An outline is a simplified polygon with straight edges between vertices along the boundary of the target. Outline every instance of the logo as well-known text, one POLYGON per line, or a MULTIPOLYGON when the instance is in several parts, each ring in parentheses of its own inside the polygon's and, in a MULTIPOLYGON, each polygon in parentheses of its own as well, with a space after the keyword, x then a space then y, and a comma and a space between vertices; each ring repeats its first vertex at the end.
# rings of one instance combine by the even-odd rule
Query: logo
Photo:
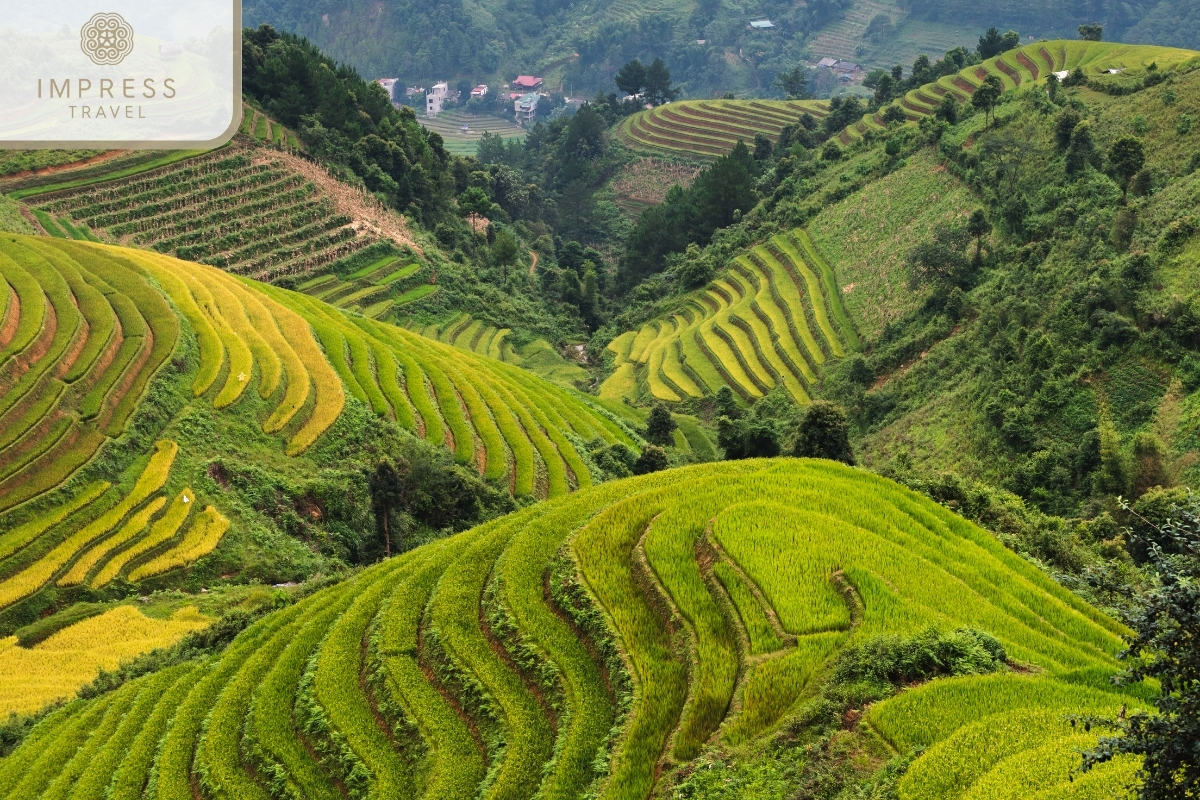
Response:
POLYGON ((132 27, 118 13, 97 13, 81 28, 81 50, 97 65, 115 65, 121 63, 132 50, 134 44, 132 27))

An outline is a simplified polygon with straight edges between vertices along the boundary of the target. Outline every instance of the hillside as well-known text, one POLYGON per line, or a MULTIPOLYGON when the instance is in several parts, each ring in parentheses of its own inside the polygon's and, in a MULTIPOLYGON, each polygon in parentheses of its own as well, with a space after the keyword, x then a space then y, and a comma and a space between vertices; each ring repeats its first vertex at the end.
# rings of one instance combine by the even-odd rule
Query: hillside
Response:
POLYGON ((510 507, 509 493, 520 498, 556 496, 606 478, 592 456, 612 442, 637 447, 641 439, 624 419, 532 374, 324 304, 300 294, 233 277, 219 270, 142 251, 47 238, 6 235, 0 239, 0 288, 3 292, 0 361, 0 625, 10 631, 48 611, 79 601, 123 596, 124 587, 155 577, 154 585, 198 585, 215 577, 287 581, 367 558, 375 546, 367 475, 384 455, 400 458, 400 469, 420 469, 434 496, 403 499, 403 541, 510 507))
MULTIPOLYGON (((898 786, 901 798, 933 796, 935 781, 963 790, 1000 783, 1022 763, 1035 765, 1021 779, 1051 792, 1068 784, 1046 757, 1086 742, 1061 719, 1062 711, 1139 705, 1138 697, 1099 687, 1118 647, 1120 627, 1072 596, 986 534, 935 504, 884 480, 826 462, 755 461, 684 469, 610 484, 545 503, 386 561, 255 623, 218 655, 140 678, 93 699, 76 701, 46 718, 0 766, 0 789, 19 798, 111 785, 114 796, 191 797, 195 791, 222 796, 337 797, 344 786, 369 796, 447 798, 557 796, 645 798, 679 780, 703 782, 706 772, 674 774, 711 740, 729 745, 752 741, 823 693, 837 655, 886 635, 920 636, 931 625, 988 644, 975 658, 993 674, 939 680, 871 707, 869 724, 847 723, 863 758, 880 762, 927 747, 898 786)), ((1089 798, 1129 774, 1126 762, 1088 776, 1089 798)))

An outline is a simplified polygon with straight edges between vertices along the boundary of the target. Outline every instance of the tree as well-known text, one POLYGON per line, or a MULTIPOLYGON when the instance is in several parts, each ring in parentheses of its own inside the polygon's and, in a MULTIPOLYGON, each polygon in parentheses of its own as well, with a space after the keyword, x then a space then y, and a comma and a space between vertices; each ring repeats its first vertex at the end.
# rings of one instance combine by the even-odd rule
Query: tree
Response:
POLYGON ((494 261, 503 268, 503 279, 507 284, 509 267, 516 263, 519 250, 517 242, 514 236, 506 230, 502 230, 496 235, 496 240, 491 249, 491 254, 494 261))
POLYGON ((671 77, 670 72, 661 58, 656 58, 646 70, 645 81, 645 99, 653 105, 660 105, 675 99, 679 94, 679 90, 671 88, 671 77))
POLYGON ((883 74, 879 78, 876 84, 874 97, 876 102, 881 105, 889 102, 893 96, 893 89, 895 82, 889 74, 883 74))
POLYGON ((809 77, 806 69, 801 66, 796 66, 790 71, 777 74, 774 85, 781 89, 788 99, 807 99, 809 95, 809 77))
POLYGON ((983 36, 979 38, 979 42, 976 50, 980 58, 984 60, 999 55, 1003 50, 1004 40, 997 27, 990 27, 983 36))
POLYGON ((473 231, 477 233, 481 218, 485 218, 492 213, 495 205, 482 188, 475 186, 469 188, 458 197, 458 205, 460 212, 465 216, 476 215, 471 221, 473 231))
POLYGON ((622 67, 617 73, 615 77, 616 86, 627 95, 639 95, 646 84, 647 80, 647 72, 645 66, 637 59, 633 59, 622 67))
POLYGON ((648 445, 641 451, 634 464, 633 469, 634 475, 641 475, 648 474, 666 469, 670 464, 665 450, 661 447, 653 445, 648 445))
POLYGON ((840 161, 843 156, 843 152, 841 148, 836 142, 831 140, 823 147, 821 156, 823 160, 833 162, 840 161))
POLYGON ((903 108, 898 105, 894 104, 889 106, 883 111, 882 118, 886 126, 894 123, 898 123, 902 124, 907 121, 907 116, 903 108))
POLYGON ((769 421, 754 419, 733 419, 723 416, 718 419, 718 444, 723 449, 726 460, 737 460, 751 458, 761 458, 778 456, 781 450, 778 433, 769 421))
POLYGON ((716 409, 718 416, 723 416, 732 419, 737 419, 742 416, 742 412, 736 401, 735 395, 730 387, 725 385, 718 390, 715 396, 716 409))
POLYGON ((1177 509, 1173 518, 1160 528, 1154 526, 1160 540, 1169 540, 1175 553, 1168 553, 1154 541, 1150 545, 1150 573, 1157 577, 1156 586, 1142 597, 1140 604, 1124 620, 1133 633, 1126 637, 1126 648, 1119 656, 1130 663, 1121 680, 1125 683, 1136 683, 1148 678, 1159 681, 1161 690, 1154 702, 1158 714, 1136 712, 1114 723, 1119 735, 1102 737, 1095 749, 1084 754, 1083 771, 1126 754, 1144 757, 1139 776, 1142 780, 1138 793, 1139 800, 1170 800, 1195 796, 1200 787, 1200 596, 1200 500, 1191 497, 1185 507, 1177 509))
POLYGON ((396 467, 390 460, 379 461, 369 478, 369 487, 378 535, 383 546, 385 557, 390 557, 391 551, 393 516, 400 510, 404 486, 396 467))
POLYGON ((971 102, 973 107, 985 113, 985 129, 990 126, 990 117, 996 104, 1003 93, 1003 85, 998 77, 994 75, 989 75, 972 96, 971 102))
POLYGON ((1068 176, 1076 176, 1083 172, 1088 165, 1098 169, 1102 163, 1092 138, 1090 125, 1086 120, 1077 124, 1071 135, 1071 140, 1065 158, 1065 166, 1068 176))
POLYGON ((959 103, 955 95, 948 92, 942 99, 935 111, 935 115, 950 125, 954 125, 958 123, 959 115, 959 103))
POLYGON ((1078 26, 1078 32, 1081 39, 1088 41, 1102 41, 1103 37, 1103 26, 1096 22, 1091 23, 1078 26))
POLYGON ((1055 138, 1057 146, 1060 152, 1064 152, 1070 147, 1072 135, 1081 118, 1076 110, 1068 108, 1060 112, 1055 121, 1055 138))
POLYGON ((754 144, 753 157, 755 161, 759 162, 768 161, 771 157, 773 146, 769 138, 764 134, 760 132, 756 132, 754 138, 754 144))
POLYGON ((970 274, 971 263, 963 254, 967 245, 965 229, 947 226, 941 226, 935 230, 932 238, 917 245, 908 255, 909 285, 913 290, 929 286, 937 293, 945 293, 954 287, 964 285, 970 274))
POLYGON ((669 412, 663 405, 659 404, 652 409, 647 419, 646 440, 653 444, 665 447, 673 445, 674 441, 674 434, 677 424, 669 412))
POLYGON ((1143 167, 1145 163, 1145 152, 1141 140, 1131 136, 1123 136, 1111 145, 1108 156, 1109 171, 1120 179, 1123 193, 1123 197, 1127 195, 1131 180, 1143 167))
POLYGON ((1008 30, 1002 38, 1001 47, 1001 53, 1015 49, 1021 45, 1021 36, 1016 30, 1008 30))
POLYGON ((800 424, 792 455, 798 457, 821 458, 838 461, 850 465, 855 463, 849 440, 849 424, 846 416, 840 407, 826 401, 816 401, 809 406, 800 424))
POLYGON ((993 227, 986 217, 982 209, 978 209, 972 213, 968 221, 966 229, 968 235, 975 239, 976 243, 974 262, 976 269, 982 264, 982 239, 993 231, 993 227))

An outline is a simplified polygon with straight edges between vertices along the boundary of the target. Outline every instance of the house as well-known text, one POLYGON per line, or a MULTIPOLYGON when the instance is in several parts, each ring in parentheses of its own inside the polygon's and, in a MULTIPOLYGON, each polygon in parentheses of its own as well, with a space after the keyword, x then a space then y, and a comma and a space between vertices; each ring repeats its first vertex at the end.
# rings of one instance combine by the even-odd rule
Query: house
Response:
POLYGON ((838 60, 832 67, 834 72, 840 75, 850 75, 858 71, 859 71, 859 66, 855 63, 838 60))
POLYGON ((514 110, 517 121, 529 121, 534 119, 541 96, 536 93, 528 93, 517 99, 514 103, 514 110))
POLYGON ((431 90, 426 94, 426 117, 434 117, 441 112, 449 96, 449 88, 447 82, 439 82, 433 86, 431 90))
POLYGON ((764 30, 774 28, 774 24, 768 19, 750 21, 749 27, 758 30, 764 30))
POLYGON ((513 82, 512 86, 514 89, 523 90, 526 92, 531 92, 541 87, 543 83, 543 79, 539 77, 525 75, 521 75, 513 82))
POLYGON ((827 68, 831 69, 838 63, 837 59, 829 57, 821 59, 818 63, 818 68, 827 68))
POLYGON ((425 93, 425 87, 406 87, 405 94, 406 98, 410 98, 416 95, 425 93))
POLYGON ((489 89, 487 85, 478 85, 471 90, 470 95, 471 99, 481 99, 487 96, 489 89))
POLYGON ((388 93, 390 99, 395 103, 395 89, 398 79, 394 78, 378 78, 375 82, 382 86, 388 93))

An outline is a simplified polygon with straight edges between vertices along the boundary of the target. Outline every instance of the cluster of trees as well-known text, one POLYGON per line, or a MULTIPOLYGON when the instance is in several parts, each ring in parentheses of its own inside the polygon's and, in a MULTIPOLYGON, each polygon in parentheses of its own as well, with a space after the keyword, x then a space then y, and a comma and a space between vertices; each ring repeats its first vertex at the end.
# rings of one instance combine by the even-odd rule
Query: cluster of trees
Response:
POLYGON ((849 438, 850 428, 846 414, 838 405, 819 399, 801 410, 781 391, 774 391, 753 404, 748 411, 740 407, 731 389, 725 385, 716 394, 714 400, 718 442, 727 460, 774 457, 784 454, 799 457, 830 459, 854 466, 855 460, 849 438))
POLYGON ((706 245, 717 229, 730 225, 757 204, 759 197, 754 189, 759 167, 744 142, 739 142, 730 154, 719 158, 698 176, 690 188, 672 187, 661 205, 652 207, 643 212, 626 242, 618 269, 618 288, 628 291, 648 277, 664 270, 668 254, 685 252, 689 244, 706 245))
POLYGON ((367 83, 352 67, 334 62, 306 40, 262 24, 258 29, 245 29, 243 37, 243 90, 276 120, 298 131, 310 151, 327 163, 353 173, 389 205, 431 226, 451 211, 453 196, 450 190, 449 171, 452 158, 444 148, 441 136, 420 127, 412 109, 394 109, 385 90, 376 83, 367 83))
POLYGON ((618 88, 627 95, 641 97, 644 101, 653 105, 661 105, 678 97, 680 90, 671 87, 671 73, 661 58, 656 58, 649 67, 644 66, 638 59, 634 59, 623 66, 617 73, 614 80, 618 88))
POLYGON ((978 47, 972 52, 963 47, 954 48, 946 53, 942 59, 932 63, 927 55, 921 55, 914 62, 906 79, 902 65, 895 65, 890 71, 876 69, 865 77, 862 85, 875 90, 875 102, 882 106, 914 89, 948 75, 956 74, 964 68, 980 63, 985 59, 1014 48, 1020 45, 1020 35, 1013 30, 1001 36, 993 26, 980 40, 978 47))

